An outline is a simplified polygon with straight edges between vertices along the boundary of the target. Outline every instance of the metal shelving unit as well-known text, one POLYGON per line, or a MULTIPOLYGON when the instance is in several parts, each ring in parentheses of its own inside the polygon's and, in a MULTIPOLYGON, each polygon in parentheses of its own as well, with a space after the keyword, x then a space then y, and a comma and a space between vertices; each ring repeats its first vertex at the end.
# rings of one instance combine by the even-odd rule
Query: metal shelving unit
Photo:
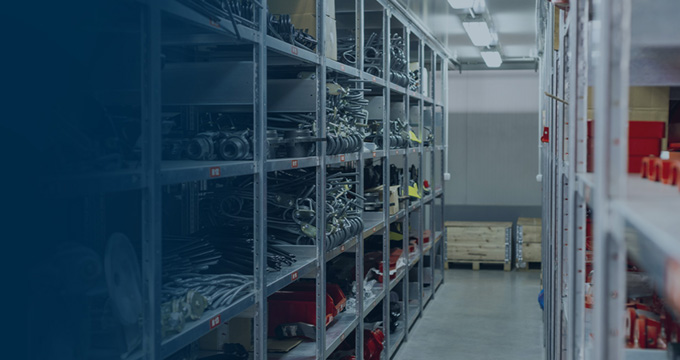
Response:
MULTIPOLYGON (((140 37, 143 46, 139 98, 141 132, 139 164, 130 170, 106 172, 65 179, 50 185, 68 197, 94 197, 133 191, 140 192, 139 235, 136 245, 140 252, 143 309, 140 322, 141 342, 130 354, 116 354, 124 359, 164 359, 190 346, 219 325, 239 316, 252 317, 253 331, 252 359, 326 359, 347 337, 356 336, 356 354, 363 354, 363 320, 372 310, 382 306, 384 328, 389 329, 389 293, 394 290, 402 294, 402 316, 398 330, 391 334, 387 330, 383 358, 391 359, 402 342, 407 341, 410 328, 422 315, 425 306, 444 279, 445 246, 443 225, 444 185, 443 176, 448 107, 448 70, 454 66, 446 49, 418 24, 395 0, 354 0, 352 12, 355 22, 356 43, 363 44, 365 39, 365 1, 379 9, 385 54, 390 54, 390 36, 398 31, 405 38, 407 63, 418 62, 421 75, 427 68, 429 89, 415 91, 392 83, 387 76, 383 78, 364 72, 362 51, 357 56, 357 67, 328 59, 324 45, 312 51, 287 43, 268 34, 267 0, 253 2, 253 26, 208 16, 179 0, 155 1, 130 1, 141 12, 140 37), (238 177, 248 179, 252 195, 253 280, 252 290, 244 293, 227 306, 205 311, 200 318, 189 322, 176 334, 163 337, 161 321, 163 266, 165 228, 174 222, 163 209, 170 188, 182 191, 182 215, 198 212, 198 196, 208 185, 238 177), (164 71, 175 47, 192 48, 191 59, 205 61, 199 50, 212 47, 227 49, 227 57, 253 63, 252 86, 233 88, 248 102, 226 105, 210 111, 247 113, 252 121, 248 127, 253 133, 252 160, 227 161, 163 160, 164 121, 166 114, 185 106, 205 110, 214 105, 167 104, 162 90, 164 71), (401 100, 405 108, 406 122, 414 120, 410 129, 422 140, 425 136, 425 125, 431 129, 434 138, 427 148, 422 142, 411 148, 378 150, 332 155, 327 155, 326 81, 337 76, 361 89, 371 88, 371 95, 384 96, 383 119, 390 119, 391 100, 401 100), (358 170, 358 193, 363 194, 363 168, 367 160, 383 163, 384 178, 388 180, 391 161, 404 163, 404 186, 409 184, 408 166, 414 165, 418 171, 421 201, 409 201, 396 215, 389 215, 389 205, 379 212, 363 211, 364 232, 329 250, 325 240, 326 191, 327 169, 347 165, 358 170), (315 155, 297 158, 269 158, 267 93, 270 72, 284 66, 296 66, 313 73, 316 87, 315 155), (316 191, 312 195, 317 205, 315 245, 282 245, 297 261, 276 271, 267 272, 268 226, 267 222, 269 186, 268 177, 271 173, 302 169, 315 172, 316 191), (383 284, 377 284, 377 295, 364 300, 362 290, 356 294, 357 308, 341 312, 329 326, 325 327, 327 264, 343 254, 355 254, 357 289, 363 286, 364 243, 367 237, 382 237, 384 263, 389 263, 390 248, 389 225, 400 222, 404 225, 403 247, 410 264, 400 269, 393 280, 387 275, 383 284), (302 278, 315 279, 316 329, 315 341, 304 342, 286 354, 268 353, 268 300, 271 295, 302 278), (409 227, 415 228, 418 239, 417 252, 408 258, 409 227), (408 299, 408 282, 417 282, 422 295, 415 299, 408 299), (424 270, 434 282, 426 292, 423 287, 424 270), (433 184, 428 195, 422 191, 423 179, 433 184), (431 231, 429 242, 424 244, 423 230, 431 231), (425 124, 425 109, 430 109, 432 118, 425 124), (417 109, 415 119, 409 119, 411 107, 417 109), (392 22, 401 26, 392 31, 392 22)), ((327 30, 322 16, 315 21, 318 38, 323 39, 327 30)), ((182 221, 183 232, 189 233, 200 228, 191 220, 182 221)), ((316 12, 324 15, 327 4, 325 0, 316 0, 316 12)), ((389 144, 390 128, 385 125, 383 143, 389 144)), ((390 69, 390 56, 384 56, 383 69, 390 69)), ((384 199, 389 199, 389 186, 384 186, 384 199)), ((101 234, 113 230, 102 225, 101 234)))
POLYGON ((628 90, 630 86, 680 86, 680 69, 669 62, 680 49, 678 38, 670 35, 680 31, 680 24, 670 15, 680 10, 680 3, 674 1, 612 0, 571 0, 568 16, 554 22, 556 8, 546 3, 539 7, 539 24, 542 31, 540 126, 550 128, 549 142, 541 145, 541 169, 544 193, 543 232, 543 274, 546 309, 544 313, 546 359, 608 359, 667 358, 667 351, 644 349, 628 349, 624 346, 626 329, 624 310, 627 297, 626 264, 629 257, 650 277, 659 295, 666 298, 666 306, 677 316, 680 312, 677 283, 680 260, 680 229, 677 219, 680 209, 680 196, 675 188, 627 174, 628 140, 628 90), (587 312, 585 304, 586 238, 586 207, 593 210, 593 258, 594 280, 593 309, 587 312), (587 173, 587 95, 591 84, 595 92, 595 172, 587 173), (559 31, 559 50, 553 50, 553 31, 559 31), (555 97, 544 96, 544 91, 555 97))

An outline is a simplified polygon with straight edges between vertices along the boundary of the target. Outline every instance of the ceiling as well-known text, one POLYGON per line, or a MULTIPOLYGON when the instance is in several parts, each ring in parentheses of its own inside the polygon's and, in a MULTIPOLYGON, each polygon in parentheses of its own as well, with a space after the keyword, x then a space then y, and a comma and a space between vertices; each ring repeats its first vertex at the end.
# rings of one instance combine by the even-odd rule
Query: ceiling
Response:
MULTIPOLYGON (((533 68, 533 60, 536 56, 536 21, 535 16, 536 0, 485 0, 487 8, 497 33, 505 66, 513 63, 517 65, 524 64, 523 68, 533 68)), ((404 7, 411 10, 437 39, 449 49, 451 54, 462 64, 462 68, 484 68, 479 48, 473 45, 463 28, 460 18, 461 11, 452 9, 447 0, 396 0, 404 7)))

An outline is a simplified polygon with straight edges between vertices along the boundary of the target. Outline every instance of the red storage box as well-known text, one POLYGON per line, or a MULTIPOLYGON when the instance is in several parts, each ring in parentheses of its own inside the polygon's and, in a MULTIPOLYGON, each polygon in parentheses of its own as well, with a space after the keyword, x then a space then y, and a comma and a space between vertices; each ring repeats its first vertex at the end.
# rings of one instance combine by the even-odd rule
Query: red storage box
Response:
MULTIPOLYGON (((339 285, 332 283, 326 283, 326 290, 327 294, 331 297, 334 303, 336 311, 334 315, 336 315, 344 310, 346 303, 346 297, 339 285)), ((310 292, 315 293, 316 289, 316 283, 313 281, 299 281, 292 284, 285 288, 286 291, 295 291, 310 292)))
POLYGON ((629 121, 629 138, 652 138, 661 139, 665 137, 665 123, 661 122, 653 121, 655 122, 647 121, 629 121))
POLYGON ((628 173, 641 173, 642 169, 642 161, 644 157, 645 156, 629 156, 628 161, 628 173))
MULTIPOLYGON (((276 336, 276 328, 282 324, 302 322, 308 324, 315 325, 316 321, 316 295, 314 291, 280 291, 270 296, 268 300, 268 336, 276 336)), ((337 313, 334 303, 330 295, 326 295, 326 325, 331 323, 337 313)))
POLYGON ((658 156, 660 155, 661 147, 661 139, 645 138, 644 139, 638 138, 630 138, 628 145, 628 156, 647 156, 651 155, 658 156))
MULTIPOLYGON (((397 263, 398 259, 402 256, 403 251, 399 248, 396 248, 391 251, 389 262, 390 264, 390 271, 395 270, 396 268, 397 263)), ((381 262, 379 268, 379 272, 382 274, 378 276, 378 281, 383 284, 383 279, 384 269, 383 262, 381 262)), ((395 272, 394 274, 390 274, 390 278, 391 280, 396 278, 397 273, 395 272)))
MULTIPOLYGON (((655 138, 660 139, 665 137, 665 123, 656 121, 629 121, 629 125, 628 138, 655 138)), ((587 127, 588 137, 594 137, 594 121, 590 120, 592 121, 587 121, 587 127)))

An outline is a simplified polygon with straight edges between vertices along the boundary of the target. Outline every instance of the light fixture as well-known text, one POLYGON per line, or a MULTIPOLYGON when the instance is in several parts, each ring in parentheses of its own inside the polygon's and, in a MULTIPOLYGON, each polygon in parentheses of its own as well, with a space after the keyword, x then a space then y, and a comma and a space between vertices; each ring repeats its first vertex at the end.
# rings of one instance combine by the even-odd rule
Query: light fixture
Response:
POLYGON ((448 0, 449 3, 453 9, 466 9, 471 8, 475 5, 475 0, 448 0))
POLYGON ((488 68, 497 68, 501 66, 502 62, 501 54, 497 51, 493 50, 494 51, 483 51, 482 50, 481 55, 488 68))
POLYGON ((489 28, 488 24, 484 21, 463 21, 463 26, 468 35, 472 42, 476 46, 487 46, 491 44, 493 37, 489 28))

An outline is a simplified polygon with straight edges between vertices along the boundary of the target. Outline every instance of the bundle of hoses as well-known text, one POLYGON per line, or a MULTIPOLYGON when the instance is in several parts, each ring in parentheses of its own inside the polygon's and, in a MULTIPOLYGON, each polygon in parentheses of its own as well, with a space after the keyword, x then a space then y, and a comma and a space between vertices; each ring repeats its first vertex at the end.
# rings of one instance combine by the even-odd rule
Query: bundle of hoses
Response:
POLYGON ((358 184, 357 178, 359 172, 349 173, 338 172, 327 176, 326 206, 327 212, 326 241, 326 245, 328 249, 333 249, 353 237, 361 235, 363 231, 363 221, 359 208, 358 199, 364 199, 351 190, 351 186, 358 184))
POLYGON ((269 14, 268 23, 268 34, 281 40, 299 47, 305 48, 311 51, 314 51, 317 45, 317 40, 307 32, 295 28, 291 21, 290 15, 282 15, 284 14, 274 15, 269 14))
MULTIPOLYGON (((393 34, 390 40, 390 74, 389 79, 391 82, 403 87, 409 86, 410 81, 404 40, 399 34, 393 34)), ((365 41, 364 52, 364 71, 372 75, 383 78, 383 58, 384 48, 382 35, 375 33, 371 33, 365 41)), ((356 40, 354 36, 343 37, 338 39, 338 52, 341 56, 340 61, 349 65, 356 66, 356 40)))
POLYGON ((359 152, 363 147, 364 130, 368 116, 368 111, 364 108, 368 105, 368 101, 364 97, 364 90, 360 89, 356 89, 344 88, 336 84, 327 84, 327 121, 328 129, 326 150, 328 155, 332 155, 359 152))
MULTIPOLYGON (((234 238, 224 231, 214 230, 211 234, 203 237, 171 238, 165 237, 167 243, 179 242, 184 244, 167 250, 163 258, 163 278, 171 278, 179 274, 192 273, 233 273, 245 275, 253 275, 253 238, 234 238)), ((267 260, 267 272, 280 271, 284 266, 291 266, 295 261, 295 255, 283 250, 276 245, 268 243, 266 256, 267 260)))
MULTIPOLYGON (((290 259, 278 252, 276 245, 281 244, 312 245, 316 243, 317 232, 316 225, 317 212, 316 197, 316 171, 312 169, 298 169, 300 170, 272 172, 268 174, 267 218, 269 255, 267 261, 284 262, 290 259)), ((351 190, 356 187, 358 173, 339 173, 330 174, 327 178, 327 195, 326 238, 328 247, 332 248, 363 232, 363 222, 359 209, 358 201, 361 197, 351 190)), ((254 199, 252 195, 252 179, 232 183, 220 189, 212 189, 202 201, 201 209, 210 223, 215 227, 232 228, 236 231, 243 231, 238 227, 247 228, 252 222, 254 199)), ((218 251, 242 253, 247 250, 244 245, 234 249, 235 240, 215 246, 218 251)), ((275 264, 269 263, 270 268, 276 269, 275 264)))

